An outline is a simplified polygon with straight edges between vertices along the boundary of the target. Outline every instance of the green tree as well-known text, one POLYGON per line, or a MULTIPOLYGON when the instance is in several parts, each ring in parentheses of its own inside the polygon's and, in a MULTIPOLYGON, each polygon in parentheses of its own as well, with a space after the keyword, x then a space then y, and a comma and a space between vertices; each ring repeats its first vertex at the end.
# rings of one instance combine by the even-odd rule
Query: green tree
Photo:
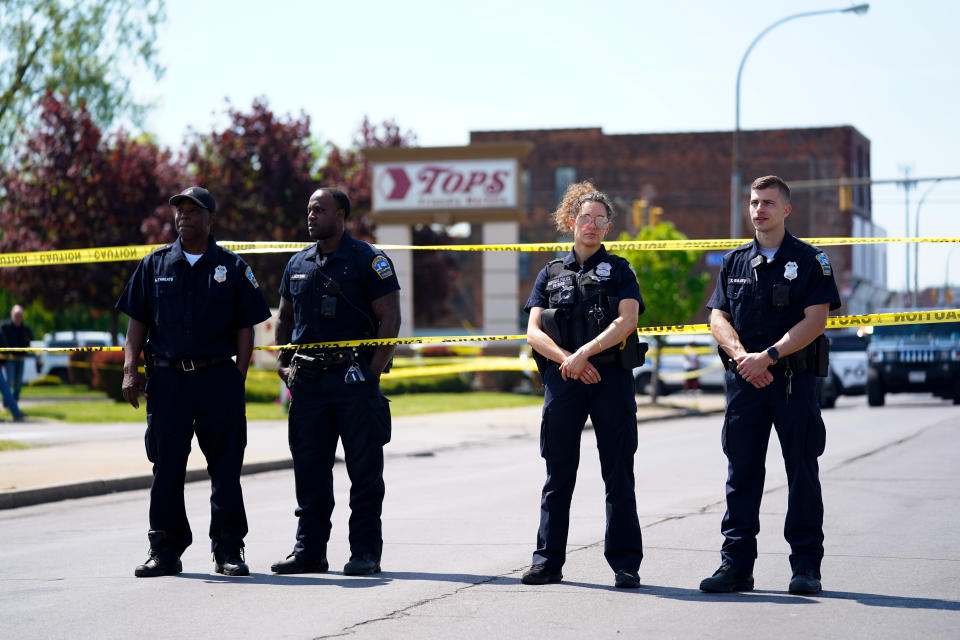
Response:
POLYGON ((128 74, 141 66, 159 79, 164 70, 157 62, 155 44, 157 25, 165 19, 164 0, 0 0, 0 147, 10 148, 22 126, 31 129, 35 122, 34 102, 46 91, 62 92, 70 96, 71 109, 85 103, 96 124, 105 129, 121 116, 127 116, 135 123, 141 122, 145 107, 132 99, 128 74))
MULTIPOLYGON (((639 319, 638 326, 659 326, 684 324, 700 310, 710 274, 694 272, 703 251, 695 250, 658 251, 636 250, 619 250, 614 253, 628 260, 636 272, 646 309, 639 319)), ((635 238, 623 231, 617 240, 623 241, 636 240, 642 241, 687 240, 687 236, 677 230, 672 223, 668 222, 642 228, 635 238)), ((657 380, 659 373, 659 356, 654 362, 652 380, 657 380)), ((664 343, 663 336, 654 336, 658 355, 664 343)), ((657 385, 652 383, 652 401, 657 402, 657 385)))

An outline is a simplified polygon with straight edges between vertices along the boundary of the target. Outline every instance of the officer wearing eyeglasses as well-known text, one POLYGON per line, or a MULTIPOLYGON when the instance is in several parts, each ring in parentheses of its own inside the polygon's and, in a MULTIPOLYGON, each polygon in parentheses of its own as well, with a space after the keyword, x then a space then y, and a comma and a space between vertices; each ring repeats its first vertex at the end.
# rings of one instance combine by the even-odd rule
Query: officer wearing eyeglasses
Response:
POLYGON ((588 415, 594 426, 606 493, 607 523, 604 554, 615 574, 614 585, 623 589, 640 587, 638 571, 642 558, 642 541, 635 499, 634 457, 637 447, 636 407, 632 371, 639 348, 636 341, 637 320, 644 307, 635 273, 625 259, 606 253, 602 243, 614 212, 610 199, 587 181, 569 186, 555 216, 558 230, 574 233, 574 249, 567 257, 550 262, 539 274, 525 308, 529 315, 527 339, 533 349, 546 387, 540 439, 541 456, 545 459, 547 476, 542 493, 539 531, 531 567, 521 576, 524 584, 539 585, 561 581, 566 549, 570 507, 579 461, 580 437, 588 415))
MULTIPOLYGON (((379 378, 391 360, 393 345, 372 347, 300 348, 282 351, 277 371, 291 391, 288 431, 294 466, 298 524, 293 552, 270 567, 278 574, 323 573, 329 569, 327 551, 334 500, 332 469, 338 440, 342 441, 347 472, 351 480, 349 534, 351 557, 342 570, 347 575, 379 574, 382 548, 381 510, 385 492, 383 447, 391 438, 391 417, 387 399, 380 393, 379 378)), ((400 325, 399 283, 391 260, 378 248, 351 237, 344 227, 351 208, 348 196, 338 189, 324 188, 313 193, 307 205, 307 226, 310 237, 317 242, 293 256, 285 269, 280 288, 281 299, 276 334, 276 344, 300 344, 397 337, 400 325)))

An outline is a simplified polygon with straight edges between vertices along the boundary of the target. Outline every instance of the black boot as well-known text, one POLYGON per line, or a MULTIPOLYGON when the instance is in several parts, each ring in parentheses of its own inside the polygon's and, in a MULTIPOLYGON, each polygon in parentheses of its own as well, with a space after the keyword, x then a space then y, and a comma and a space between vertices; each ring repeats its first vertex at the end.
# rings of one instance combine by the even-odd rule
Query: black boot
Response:
POLYGON ((154 577, 179 574, 182 570, 182 564, 180 558, 180 553, 170 547, 165 533, 161 531, 149 531, 148 536, 150 543, 149 558, 143 563, 135 568, 135 577, 154 577))
POLYGON ((328 561, 324 557, 317 560, 310 560, 302 557, 295 553, 291 553, 283 560, 274 563, 271 567, 271 571, 275 573, 282 574, 319 573, 323 573, 328 571, 329 567, 328 561))
POLYGON ((369 553, 363 553, 358 555, 353 555, 345 565, 343 571, 344 575, 349 575, 353 576, 380 573, 381 570, 379 558, 369 553))
POLYGON ((701 582, 699 587, 701 591, 715 593, 726 593, 744 591, 752 591, 754 587, 754 580, 752 574, 748 573, 740 573, 736 571, 728 564, 724 563, 711 577, 705 579, 701 582))
POLYGON ((223 549, 219 548, 213 551, 215 563, 215 572, 229 576, 249 576, 249 569, 244 560, 243 548, 235 549, 223 549))
POLYGON ((788 588, 789 594, 802 595, 811 595, 820 593, 822 589, 819 571, 809 570, 799 570, 795 572, 789 584, 788 588))

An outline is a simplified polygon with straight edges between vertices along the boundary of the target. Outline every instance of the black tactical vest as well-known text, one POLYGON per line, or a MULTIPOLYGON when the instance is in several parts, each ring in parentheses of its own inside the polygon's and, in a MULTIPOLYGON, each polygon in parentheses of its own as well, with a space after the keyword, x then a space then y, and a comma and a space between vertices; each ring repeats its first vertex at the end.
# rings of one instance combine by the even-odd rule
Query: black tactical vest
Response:
MULTIPOLYGON (((597 337, 619 314, 619 297, 615 296, 614 283, 610 272, 597 274, 598 265, 590 269, 578 272, 565 268, 562 259, 551 261, 547 266, 546 292, 549 300, 548 310, 543 311, 547 318, 542 324, 545 332, 561 347, 572 352, 597 337), (552 328, 558 335, 551 335, 552 328), (546 326, 553 323, 556 328, 546 326)), ((602 360, 609 349, 594 357, 602 360)))

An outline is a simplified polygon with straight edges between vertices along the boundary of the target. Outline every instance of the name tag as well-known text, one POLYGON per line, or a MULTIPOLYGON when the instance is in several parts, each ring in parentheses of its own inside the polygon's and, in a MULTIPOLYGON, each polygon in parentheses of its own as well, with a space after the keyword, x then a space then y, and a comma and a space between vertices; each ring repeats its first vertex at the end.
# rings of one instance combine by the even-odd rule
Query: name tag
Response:
POLYGON ((308 274, 306 273, 294 273, 290 275, 290 280, 304 280, 308 278, 308 274))
POLYGON ((173 276, 158 276, 156 277, 155 278, 155 282, 171 282, 175 281, 173 276))
POLYGON ((747 278, 729 278, 728 281, 729 284, 747 284, 751 282, 751 279, 747 278))

